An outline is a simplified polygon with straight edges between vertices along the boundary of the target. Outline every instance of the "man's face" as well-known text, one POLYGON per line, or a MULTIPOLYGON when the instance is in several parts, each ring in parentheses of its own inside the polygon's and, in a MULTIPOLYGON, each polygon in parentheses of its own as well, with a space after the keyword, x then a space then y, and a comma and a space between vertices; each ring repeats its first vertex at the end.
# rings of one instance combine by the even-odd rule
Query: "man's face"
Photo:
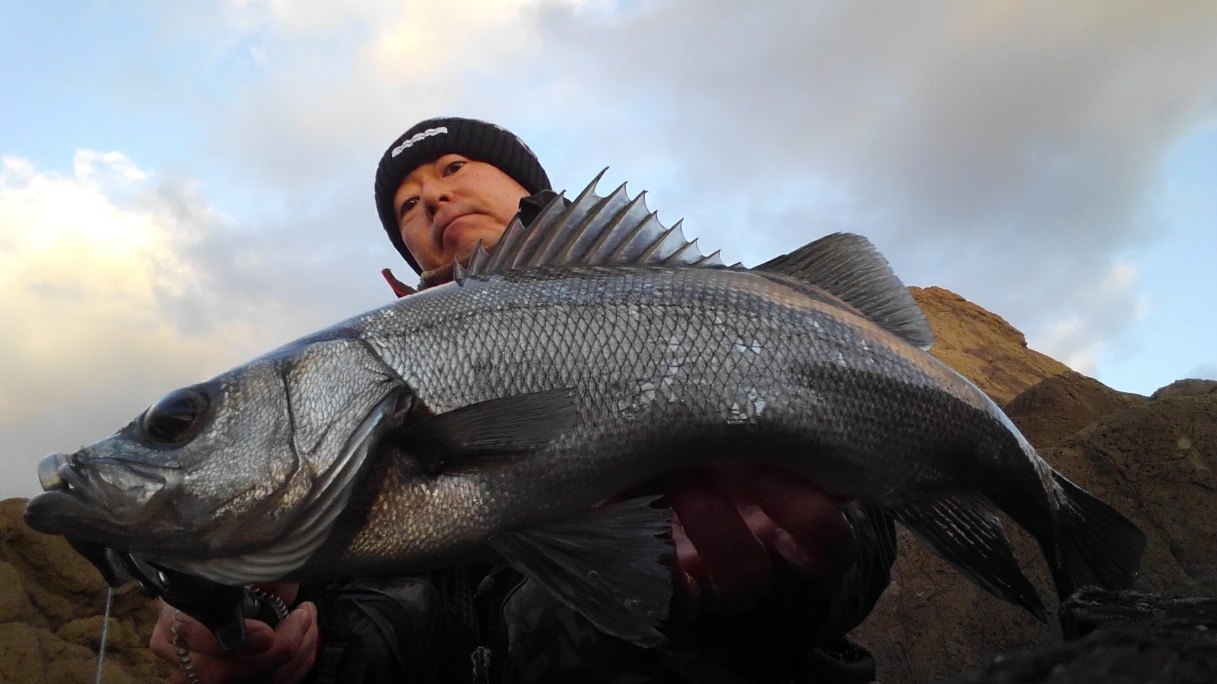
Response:
POLYGON ((495 245, 508 224, 517 212, 520 200, 529 194, 523 186, 496 167, 455 154, 448 154, 417 168, 406 177, 395 193, 394 206, 403 243, 425 272, 460 260, 463 264, 469 257, 480 240, 487 251, 495 245))

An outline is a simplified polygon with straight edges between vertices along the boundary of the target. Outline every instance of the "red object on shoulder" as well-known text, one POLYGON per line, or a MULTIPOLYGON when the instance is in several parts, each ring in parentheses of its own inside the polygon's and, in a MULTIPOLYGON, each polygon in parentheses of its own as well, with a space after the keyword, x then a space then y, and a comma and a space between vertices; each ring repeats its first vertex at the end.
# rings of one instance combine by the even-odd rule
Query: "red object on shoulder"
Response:
POLYGON ((395 295, 400 298, 416 293, 416 290, 397 279, 389 268, 384 268, 380 272, 392 289, 395 295))

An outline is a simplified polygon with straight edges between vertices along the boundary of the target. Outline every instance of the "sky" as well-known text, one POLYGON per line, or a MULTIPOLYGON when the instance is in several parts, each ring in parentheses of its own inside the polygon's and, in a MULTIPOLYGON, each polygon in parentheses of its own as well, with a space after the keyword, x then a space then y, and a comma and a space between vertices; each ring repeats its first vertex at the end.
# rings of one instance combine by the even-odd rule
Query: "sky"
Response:
POLYGON ((1217 375, 1217 2, 987 1, 950 2, 657 0, 185 1, 177 3, 0 1, 0 498, 37 493, 36 463, 46 453, 69 452, 114 432, 167 391, 212 376, 285 342, 394 299, 378 270, 413 276, 384 236, 371 199, 375 164, 392 139, 421 118, 451 114, 495 121, 519 134, 538 155, 557 187, 575 193, 607 166, 605 185, 648 191, 648 206, 730 262, 754 265, 833 231, 852 231, 870 237, 906 284, 945 287, 998 314, 1025 333, 1029 345, 1118 390, 1147 394, 1179 378, 1217 375))

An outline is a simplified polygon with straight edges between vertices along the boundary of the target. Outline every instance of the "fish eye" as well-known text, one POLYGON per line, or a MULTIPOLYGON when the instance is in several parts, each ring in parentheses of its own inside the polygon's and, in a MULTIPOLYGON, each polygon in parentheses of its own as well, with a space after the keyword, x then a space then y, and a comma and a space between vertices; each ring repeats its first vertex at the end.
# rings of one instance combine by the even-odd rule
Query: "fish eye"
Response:
POLYGON ((144 434, 152 441, 165 444, 181 444, 193 437, 201 426, 210 406, 210 401, 206 394, 195 389, 185 388, 169 393, 147 410, 140 421, 140 426, 144 434))

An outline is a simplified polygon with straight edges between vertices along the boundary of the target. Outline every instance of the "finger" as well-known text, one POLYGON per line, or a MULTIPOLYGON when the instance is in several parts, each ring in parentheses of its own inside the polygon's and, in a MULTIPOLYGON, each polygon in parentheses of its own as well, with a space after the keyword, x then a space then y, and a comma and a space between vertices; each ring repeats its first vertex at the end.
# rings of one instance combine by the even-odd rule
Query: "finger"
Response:
POLYGON ((673 596, 669 622, 692 623, 701 612, 701 585, 709 586, 710 581, 692 545, 680 524, 678 516, 674 516, 671 535, 675 548, 675 566, 673 570, 673 596))
POLYGON ((162 601, 158 599, 158 618, 149 642, 149 646, 154 655, 165 661, 176 662, 171 641, 171 617, 173 609, 169 607, 162 601))
POLYGON ((679 516, 674 516, 673 525, 671 529, 671 535, 675 550, 676 567, 679 575, 678 579, 707 586, 710 586, 710 578, 701 559, 679 520, 679 516))
POLYGON ((753 484, 761 508, 782 532, 773 536, 773 548, 792 563, 814 573, 837 575, 851 568, 859 554, 858 542, 836 499, 829 496, 804 479, 787 472, 766 465, 757 469, 753 484))
POLYGON ((271 648, 262 653, 246 658, 243 671, 251 673, 270 673, 286 665, 298 654, 307 626, 307 610, 296 609, 289 614, 282 622, 277 625, 273 633, 274 642, 271 648))
POLYGON ((709 587, 717 600, 721 600, 720 608, 731 610, 750 605, 763 590, 771 572, 771 568, 768 551, 743 521, 730 499, 703 477, 696 477, 671 487, 668 492, 669 503, 679 517, 682 527, 709 579, 709 587))
MULTIPOLYGON (((176 663, 179 659, 177 654, 175 641, 182 641, 190 652, 210 656, 227 656, 232 654, 224 650, 211 630, 187 614, 161 601, 161 608, 150 644, 151 648, 158 657, 176 663)), ((269 648, 273 642, 273 634, 268 626, 258 621, 245 620, 246 636, 237 652, 241 654, 257 654, 269 648)))
POLYGON ((270 646, 255 653, 246 653, 243 647, 234 652, 220 655, 191 654, 201 681, 226 681, 239 680, 256 676, 263 678, 271 675, 291 661, 299 650, 303 632, 301 615, 294 611, 274 630, 264 623, 247 619, 247 642, 252 638, 257 644, 269 638, 270 646))
POLYGON ((318 623, 315 604, 309 603, 304 603, 293 612, 300 612, 304 620, 305 630, 290 660, 274 672, 271 678, 272 684, 294 684, 304 679, 314 664, 320 642, 318 623))

